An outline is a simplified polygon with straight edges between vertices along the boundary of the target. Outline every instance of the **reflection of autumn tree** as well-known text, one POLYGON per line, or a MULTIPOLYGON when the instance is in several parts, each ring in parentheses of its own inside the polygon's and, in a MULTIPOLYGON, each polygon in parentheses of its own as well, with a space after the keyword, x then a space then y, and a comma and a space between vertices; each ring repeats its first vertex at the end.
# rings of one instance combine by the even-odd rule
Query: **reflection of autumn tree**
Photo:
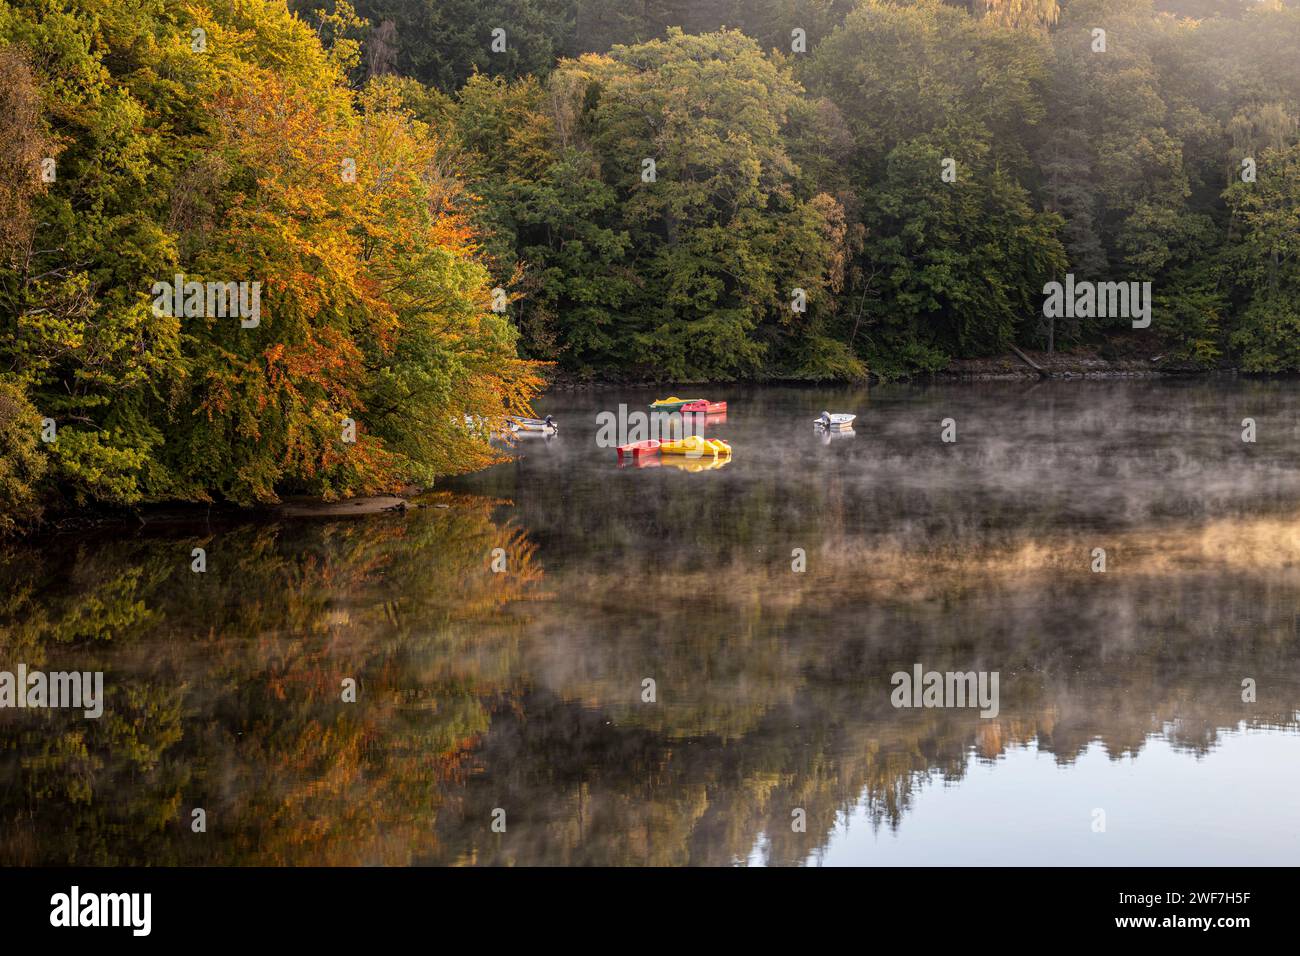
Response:
POLYGON ((0 858, 17 862, 157 862, 295 863, 400 862, 434 850, 432 826, 444 786, 459 775, 465 754, 489 725, 489 711, 514 688, 519 623, 500 609, 530 592, 542 573, 522 532, 491 522, 492 503, 447 500, 402 519, 239 528, 198 542, 208 550, 208 572, 189 572, 190 538, 85 545, 57 567, 11 551, 0 566, 8 595, 0 622, 2 659, 50 668, 104 669, 110 701, 101 722, 55 713, 0 714, 0 733, 7 742, 0 769, 10 795, 0 813, 39 820, 40 846, 19 837, 0 844, 0 858), (511 572, 494 576, 486 563, 492 547, 505 548, 511 572), (188 811, 198 805, 208 812, 209 833, 191 834, 188 811), (349 676, 359 683, 357 704, 341 702, 341 681, 349 676))
MULTIPOLYGON (((533 542, 553 543, 546 521, 536 535, 491 521, 493 503, 450 499, 403 517, 240 528, 206 535, 87 543, 44 559, 15 549, 0 557, 0 661, 107 670, 111 706, 99 723, 61 714, 0 712, 0 859, 9 862, 443 863, 732 864, 759 850, 771 863, 799 863, 825 846, 840 814, 864 802, 876 826, 900 826, 918 789, 964 776, 970 764, 1031 744, 1067 765, 1098 740, 1110 755, 1139 753, 1153 733, 1200 754, 1225 730, 1243 724, 1294 727, 1297 593, 1291 570, 1300 560, 1300 522, 1285 516, 1146 526, 1107 533, 1112 573, 1087 572, 1088 534, 956 524, 921 535, 802 532, 815 571, 794 576, 783 553, 769 561, 728 552, 737 542, 771 540, 789 513, 774 495, 756 511, 734 508, 722 544, 705 521, 687 547, 559 550, 566 560, 548 561, 548 601, 520 603, 539 589, 533 542), (933 670, 998 670, 1002 676, 999 717, 982 721, 973 711, 892 709, 888 676, 917 662, 933 670), (188 832, 191 807, 209 810, 209 834, 188 832), (1259 704, 1240 702, 1240 679, 1261 679, 1259 704), (192 546, 208 549, 207 575, 188 572, 192 546), (509 574, 490 573, 492 548, 505 548, 509 574), (340 702, 342 678, 358 680, 358 703, 340 702), (656 678, 658 702, 641 702, 641 678, 656 678), (508 810, 507 833, 489 830, 494 807, 508 810), (806 811, 807 833, 791 832, 791 809, 806 811)), ((810 496, 832 530, 851 518, 855 497, 831 485, 810 496)), ((645 541, 636 519, 592 540, 645 541)), ((574 522, 598 527, 601 519, 574 512, 574 522)))
POLYGON ((1031 743, 1069 764, 1096 740, 1113 756, 1139 752, 1153 733, 1195 752, 1206 752, 1221 731, 1243 724, 1293 726, 1300 687, 1280 680, 1271 699, 1247 706, 1240 699, 1241 676, 1291 673, 1300 650, 1291 625, 1299 600, 1286 571, 1300 556, 1293 519, 1263 518, 1112 534, 1106 539, 1124 575, 1096 576, 1087 571, 1088 536, 1073 534, 1017 535, 958 527, 916 549, 905 536, 809 538, 818 560, 816 576, 795 577, 782 562, 707 566, 708 540, 592 562, 551 574, 549 586, 576 599, 548 604, 531 630, 529 669, 555 696, 540 691, 524 701, 525 721, 502 715, 474 759, 481 771, 439 820, 455 859, 485 863, 728 863, 747 858, 760 836, 772 863, 798 862, 823 845, 838 815, 864 800, 877 825, 898 826, 917 787, 935 779, 960 779, 973 759, 986 760, 1031 743), (888 675, 916 662, 936 670, 998 670, 1002 675, 1000 716, 984 721, 971 711, 892 709, 888 675), (495 806, 513 808, 509 833, 491 834, 484 823, 495 806), (640 701, 640 680, 655 677, 659 701, 640 701), (807 811, 808 833, 791 832, 790 810, 807 811))

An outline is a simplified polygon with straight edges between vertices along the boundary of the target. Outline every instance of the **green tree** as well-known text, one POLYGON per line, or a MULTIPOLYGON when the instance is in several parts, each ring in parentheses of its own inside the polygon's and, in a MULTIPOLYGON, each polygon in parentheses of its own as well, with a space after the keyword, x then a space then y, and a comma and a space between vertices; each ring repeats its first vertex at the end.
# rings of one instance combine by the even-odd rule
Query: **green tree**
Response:
POLYGON ((1027 185, 1033 168, 1025 145, 1045 113, 1042 96, 1047 74, 1044 41, 1035 34, 1018 31, 930 0, 911 4, 864 2, 820 48, 806 72, 817 92, 836 104, 856 144, 846 174, 867 236, 850 268, 845 321, 851 320, 850 343, 882 374, 899 375, 942 368, 952 356, 990 354, 1032 334, 1043 282, 1066 265, 1059 238, 1060 218, 1037 209, 1027 185))
POLYGON ((486 220, 513 239, 513 252, 498 252, 504 276, 516 262, 524 271, 520 320, 536 349, 550 348, 573 373, 692 379, 774 374, 820 377, 862 374, 861 366, 822 326, 842 277, 843 213, 835 199, 819 193, 792 159, 787 137, 794 114, 803 109, 800 88, 786 69, 763 54, 751 40, 735 32, 692 36, 671 29, 666 38, 560 63, 543 86, 534 82, 471 81, 460 94, 458 140, 474 155, 475 188, 487 201, 486 220), (794 289, 803 289, 807 311, 793 310, 794 289))
MULTIPOLYGON (((358 96, 345 82, 360 56, 343 3, 325 22, 332 45, 276 1, 221 0, 196 9, 169 4, 142 10, 96 0, 69 9, 43 0, 0 2, 0 71, 8 81, 0 164, 14 177, 0 195, 6 222, 0 233, 0 367, 28 404, 57 423, 57 440, 48 444, 49 477, 74 500, 124 505, 159 499, 268 501, 287 490, 336 495, 420 482, 497 460, 498 452, 463 426, 466 413, 494 420, 524 412, 540 384, 536 365, 518 360, 515 327, 490 310, 491 288, 457 170, 441 163, 441 135, 406 110, 399 95, 382 83, 358 96), (155 301, 155 285, 181 274, 189 281, 258 283, 262 289, 260 325, 209 313, 181 315, 155 301), (53 181, 36 180, 49 158, 55 163, 53 181), (346 418, 356 423, 355 442, 343 437, 346 418)), ((435 113, 438 101, 427 95, 420 106, 435 113)))
POLYGON ((1241 355, 1242 367, 1249 372, 1275 372, 1300 370, 1300 246, 1300 144, 1293 143, 1285 148, 1267 148, 1261 153, 1256 182, 1235 182, 1225 193, 1237 232, 1230 254, 1231 271, 1243 309, 1239 327, 1232 336, 1232 343, 1241 355))

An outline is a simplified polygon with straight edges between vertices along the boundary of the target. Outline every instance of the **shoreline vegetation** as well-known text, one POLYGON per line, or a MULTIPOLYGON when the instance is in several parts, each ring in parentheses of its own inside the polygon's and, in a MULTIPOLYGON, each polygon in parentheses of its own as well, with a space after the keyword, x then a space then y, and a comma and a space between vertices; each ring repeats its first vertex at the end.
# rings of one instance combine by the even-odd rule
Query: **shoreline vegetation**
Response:
MULTIPOLYGON (((334 498, 298 494, 279 502, 246 507, 226 503, 217 505, 175 501, 149 503, 142 511, 89 506, 51 516, 42 525, 28 529, 25 539, 117 529, 190 525, 241 524, 252 521, 313 520, 403 515, 410 509, 455 507, 437 486, 406 485, 393 493, 334 498)), ((1072 354, 1031 354, 1032 358, 1045 362, 1046 375, 1041 375, 1011 355, 956 363, 950 368, 926 377, 924 381, 960 384, 1050 380, 1075 382, 1134 379, 1195 378, 1217 375, 1237 376, 1237 370, 1209 371, 1152 366, 1149 359, 1102 359, 1091 349, 1072 354)), ((555 381, 547 392, 608 391, 657 386, 655 382, 555 381)), ((705 381, 686 384, 716 388, 746 383, 705 381)), ((766 383, 776 385, 815 387, 804 381, 766 383)))
POLYGON ((125 6, 113 0, 0 0, 0 536, 25 534, 53 517, 134 512, 172 502, 256 510, 299 498, 341 503, 423 486, 503 460, 474 422, 528 416, 542 391, 588 381, 663 384, 1152 376, 1222 370, 1285 375, 1300 371, 1300 17, 1297 0, 680 0, 216 0, 125 6))

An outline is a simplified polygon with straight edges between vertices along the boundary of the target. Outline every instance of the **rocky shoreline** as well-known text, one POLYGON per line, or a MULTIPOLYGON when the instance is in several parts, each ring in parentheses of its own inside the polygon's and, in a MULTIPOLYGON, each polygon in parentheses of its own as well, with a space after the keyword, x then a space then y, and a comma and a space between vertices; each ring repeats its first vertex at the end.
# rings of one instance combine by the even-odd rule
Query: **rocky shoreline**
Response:
MULTIPOLYGON (((1144 351, 1131 342, 1120 339, 1098 346, 1081 347, 1049 353, 1045 351, 1019 350, 997 356, 955 360, 945 369, 930 374, 913 377, 912 382, 936 381, 950 382, 1007 381, 1043 379, 1125 379, 1214 374, 1235 371, 1230 369, 1209 370, 1158 352, 1144 351)), ((588 389, 669 387, 662 382, 643 380, 576 379, 560 374, 549 383, 548 391, 580 391, 588 389)), ((672 388, 691 386, 703 388, 739 384, 733 381, 709 380, 674 380, 672 388)), ((868 381, 874 385, 881 380, 872 374, 868 381)), ((764 384, 786 384, 777 380, 764 384)), ((789 384, 810 384, 801 380, 789 384)))
POLYGON ((986 358, 957 360, 933 377, 940 381, 977 381, 1051 379, 1109 379, 1156 378, 1171 375, 1204 374, 1203 370, 1168 360, 1164 355, 1121 357, 1104 357, 1094 350, 1077 350, 1051 353, 1026 350, 1023 354, 1033 365, 1014 354, 986 358))

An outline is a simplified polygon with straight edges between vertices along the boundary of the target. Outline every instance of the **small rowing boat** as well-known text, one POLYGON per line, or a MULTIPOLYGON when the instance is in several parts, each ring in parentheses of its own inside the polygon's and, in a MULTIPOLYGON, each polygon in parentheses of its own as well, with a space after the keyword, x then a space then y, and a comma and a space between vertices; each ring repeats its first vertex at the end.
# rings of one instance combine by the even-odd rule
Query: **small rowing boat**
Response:
POLYGON ((820 417, 813 422, 817 427, 829 430, 837 430, 851 428, 856 416, 855 414, 839 413, 834 414, 824 411, 820 417))
POLYGON ((532 432, 553 434, 558 432, 558 424, 548 415, 543 419, 514 417, 509 420, 509 426, 513 432, 532 432))

